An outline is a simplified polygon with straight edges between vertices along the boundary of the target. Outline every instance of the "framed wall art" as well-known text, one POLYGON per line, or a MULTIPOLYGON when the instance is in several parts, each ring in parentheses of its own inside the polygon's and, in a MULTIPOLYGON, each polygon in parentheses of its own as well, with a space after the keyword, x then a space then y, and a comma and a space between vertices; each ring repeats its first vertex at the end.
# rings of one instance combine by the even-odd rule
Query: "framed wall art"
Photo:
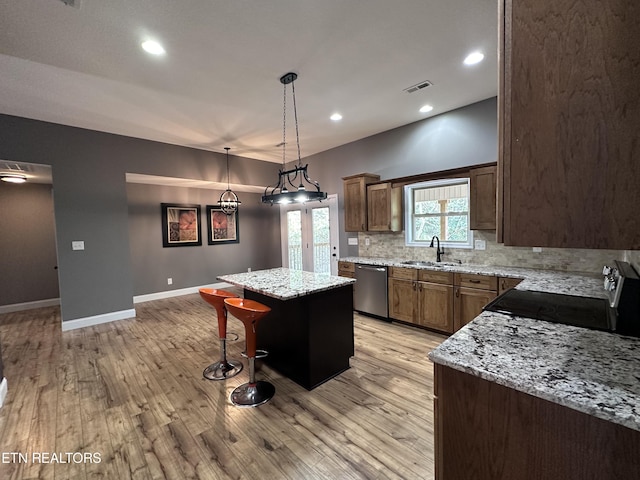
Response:
POLYGON ((200 206, 193 204, 183 204, 161 203, 163 247, 192 246, 197 246, 202 245, 201 228, 200 206))
POLYGON ((237 210, 230 215, 224 213, 219 206, 207 205, 208 237, 208 245, 235 243, 239 243, 238 214, 237 210))

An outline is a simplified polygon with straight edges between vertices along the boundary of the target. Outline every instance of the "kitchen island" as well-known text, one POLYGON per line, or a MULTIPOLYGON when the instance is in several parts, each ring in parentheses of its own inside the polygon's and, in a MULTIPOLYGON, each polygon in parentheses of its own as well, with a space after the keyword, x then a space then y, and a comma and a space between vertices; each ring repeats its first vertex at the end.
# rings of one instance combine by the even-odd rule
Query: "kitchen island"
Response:
POLYGON ((267 350, 268 354, 264 359, 265 363, 305 388, 311 390, 348 369, 350 357, 354 356, 353 289, 354 279, 281 268, 219 276, 218 280, 243 288, 245 298, 255 300, 272 308, 272 312, 257 324, 257 348, 267 350))

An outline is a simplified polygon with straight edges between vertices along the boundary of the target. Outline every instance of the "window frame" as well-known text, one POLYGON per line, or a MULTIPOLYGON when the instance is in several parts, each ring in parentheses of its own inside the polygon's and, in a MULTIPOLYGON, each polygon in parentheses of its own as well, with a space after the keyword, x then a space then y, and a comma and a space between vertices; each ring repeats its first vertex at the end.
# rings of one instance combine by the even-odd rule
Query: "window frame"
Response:
MULTIPOLYGON (((451 185, 465 184, 466 182, 469 202, 469 209, 466 213, 467 217, 467 242, 453 242, 440 239, 440 245, 449 248, 460 248, 473 249, 473 234, 470 223, 470 198, 471 194, 470 189, 470 178, 465 177, 456 178, 433 180, 404 185, 405 225, 405 245, 415 247, 429 247, 431 241, 420 241, 414 240, 413 235, 414 231, 413 224, 414 214, 413 191, 426 188, 439 187, 451 185)), ((448 215, 440 214, 440 219, 448 215)))

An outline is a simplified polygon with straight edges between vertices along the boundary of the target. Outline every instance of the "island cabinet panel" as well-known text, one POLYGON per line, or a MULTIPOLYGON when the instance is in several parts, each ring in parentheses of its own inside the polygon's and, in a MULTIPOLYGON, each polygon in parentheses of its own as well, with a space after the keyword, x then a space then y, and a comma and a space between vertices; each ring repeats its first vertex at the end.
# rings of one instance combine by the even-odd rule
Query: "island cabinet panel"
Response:
POLYGON ((520 278, 499 277, 498 282, 498 294, 501 294, 514 287, 520 283, 524 279, 520 278))
POLYGON ((551 479, 574 480, 597 479, 640 479, 640 432, 562 406, 441 365, 434 366, 435 416, 435 460, 436 480, 457 480, 464 479, 487 480, 528 480, 551 479))
POLYGON ((640 249, 640 217, 637 212, 640 177, 640 143, 637 138, 640 127, 640 27, 640 3, 636 0, 503 0, 504 24, 502 30, 499 124, 503 217, 502 237, 506 245, 631 250, 640 249))
POLYGON ((367 190, 366 186, 370 183, 376 182, 380 180, 379 175, 367 174, 361 174, 343 178, 344 205, 345 225, 345 231, 350 232, 362 232, 367 231, 367 190))
POLYGON ((286 300, 282 300, 245 289, 245 298, 253 299, 270 307, 272 311, 257 324, 257 348, 268 350, 269 354, 263 359, 265 363, 305 388, 310 390, 350 368, 350 359, 354 353, 353 292, 352 284, 286 300))
POLYGON ((495 166, 479 168, 470 170, 469 174, 470 180, 470 194, 469 217, 471 230, 496 230, 496 199, 497 167, 495 166))
POLYGON ((402 187, 392 187, 390 183, 380 183, 367 185, 367 203, 368 207, 367 220, 367 230, 379 232, 397 232, 402 231, 403 222, 402 205, 402 187))
POLYGON ((355 263, 351 262, 339 261, 338 264, 338 275, 349 278, 355 278, 355 263))

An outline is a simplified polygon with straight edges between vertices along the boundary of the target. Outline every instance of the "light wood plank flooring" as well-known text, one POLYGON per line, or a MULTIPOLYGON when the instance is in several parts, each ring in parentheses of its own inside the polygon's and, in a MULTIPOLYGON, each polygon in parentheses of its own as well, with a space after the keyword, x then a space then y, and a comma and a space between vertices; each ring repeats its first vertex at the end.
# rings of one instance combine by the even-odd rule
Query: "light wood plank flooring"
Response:
MULTIPOLYGON (((310 392, 258 362, 257 377, 270 380, 276 387, 276 395, 270 403, 254 409, 238 409, 228 402, 229 391, 248 380, 247 365, 239 376, 221 383, 203 379, 202 370, 220 356, 214 310, 195 294, 136 305, 137 318, 61 333, 59 308, 46 308, 0 315, 0 335, 9 393, 0 414, 0 479, 186 479, 433 479, 433 367, 426 354, 446 337, 417 329, 355 315, 356 352, 350 370, 310 392), (80 457, 66 458, 67 453, 100 454, 100 462, 73 463, 80 457), (33 461, 33 453, 56 453, 64 463, 33 461), (12 452, 25 454, 28 460, 6 456, 12 452)), ((239 340, 228 345, 228 356, 236 359, 244 348, 243 324, 230 316, 228 330, 239 333, 239 340)))

